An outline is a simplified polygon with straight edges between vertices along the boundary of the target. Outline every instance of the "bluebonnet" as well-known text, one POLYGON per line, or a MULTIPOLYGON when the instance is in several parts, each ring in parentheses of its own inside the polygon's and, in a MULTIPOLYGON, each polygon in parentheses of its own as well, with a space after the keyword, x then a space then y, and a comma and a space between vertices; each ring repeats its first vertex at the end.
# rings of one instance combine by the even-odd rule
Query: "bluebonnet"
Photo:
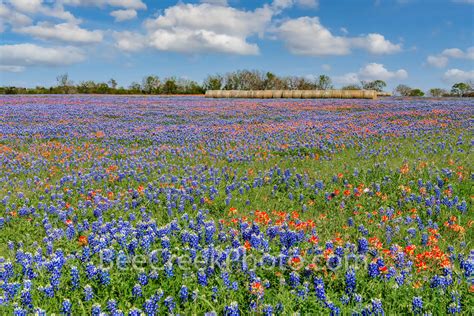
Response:
POLYGON ((142 294, 142 289, 140 284, 135 284, 133 288, 132 289, 132 295, 135 297, 140 297, 144 294, 142 294))
POLYGON ((96 303, 94 304, 93 305, 91 311, 91 315, 94 316, 100 316, 101 314, 101 308, 100 304, 96 303))
POLYGON ((368 251, 368 243, 367 239, 363 238, 359 238, 361 239, 358 239, 358 247, 357 245, 358 253, 361 254, 366 254, 368 251))
POLYGON ((79 286, 80 282, 79 270, 78 269, 76 266, 73 266, 72 265, 70 274, 71 278, 71 284, 73 289, 77 288, 79 286))
POLYGON ((86 285, 84 288, 84 297, 85 301, 90 301, 93 297, 94 296, 92 287, 90 285, 86 285))
POLYGON ((345 275, 345 282, 346 284, 345 291, 347 294, 351 294, 355 292, 356 286, 356 274, 354 270, 352 268, 348 270, 345 275))
POLYGON ((66 315, 70 315, 71 314, 72 304, 69 299, 65 299, 62 303, 61 312, 66 315))
POLYGON ((182 285, 180 290, 179 293, 180 300, 183 302, 186 302, 188 300, 189 292, 188 288, 184 285, 182 285))
POLYGON ((164 301, 165 306, 167 307, 169 312, 172 313, 176 305, 172 296, 168 296, 164 301))
POLYGON ((240 316, 240 312, 239 307, 237 302, 233 302, 229 305, 224 307, 224 315, 227 316, 240 316))
POLYGON ((115 299, 111 299, 107 301, 106 306, 107 311, 112 312, 114 312, 117 308, 117 301, 115 299))
POLYGON ((421 314, 422 312, 423 306, 423 302, 421 297, 414 297, 412 301, 412 312, 415 314, 421 314))

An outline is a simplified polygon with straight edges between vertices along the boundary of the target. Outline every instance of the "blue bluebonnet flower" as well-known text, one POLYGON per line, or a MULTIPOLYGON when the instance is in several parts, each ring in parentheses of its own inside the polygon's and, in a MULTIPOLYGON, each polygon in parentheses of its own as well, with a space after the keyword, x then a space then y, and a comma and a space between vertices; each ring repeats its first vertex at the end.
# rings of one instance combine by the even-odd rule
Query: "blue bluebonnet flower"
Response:
POLYGON ((140 284, 135 284, 133 288, 132 289, 132 295, 135 297, 141 297, 142 295, 142 289, 140 284))
POLYGON ((345 275, 345 285, 346 283, 345 291, 347 294, 351 294, 355 292, 356 286, 356 274, 354 270, 352 268, 348 270, 345 275))
POLYGON ((90 285, 86 285, 84 288, 84 297, 85 301, 90 301, 93 297, 94 296, 92 287, 90 285))
POLYGON ((77 288, 80 284, 80 280, 79 271, 77 267, 72 265, 70 274, 71 276, 71 284, 73 289, 77 288))
POLYGON ((94 304, 93 305, 91 311, 91 315, 94 316, 100 316, 102 311, 101 312, 101 308, 100 304, 96 303, 94 304))
POLYGON ((164 301, 165 306, 168 308, 169 313, 172 313, 175 308, 176 304, 175 305, 174 298, 172 296, 168 296, 164 301))
POLYGON ((117 308, 117 301, 115 299, 111 299, 107 301, 106 306, 107 311, 112 312, 114 312, 117 308))
POLYGON ((201 269, 197 272, 197 276, 199 285, 204 286, 208 285, 207 276, 203 269, 201 269))
POLYGON ((72 304, 69 299, 65 299, 62 303, 61 312, 66 315, 71 315, 72 304))
POLYGON ((264 305, 262 312, 264 316, 272 316, 273 314, 273 306, 268 304, 264 305))
POLYGON ((186 302, 188 300, 189 292, 188 288, 184 285, 182 285, 180 290, 179 293, 180 300, 183 302, 186 302))
POLYGON ((367 239, 363 238, 359 238, 361 239, 358 239, 358 253, 361 254, 366 254, 368 251, 369 247, 367 239))
POLYGON ((143 308, 146 315, 150 315, 151 316, 156 314, 158 309, 157 303, 156 303, 151 299, 147 299, 143 305, 143 308))
POLYGON ((109 285, 110 283, 110 274, 109 270, 103 269, 101 269, 99 273, 99 280, 102 285, 109 285))
POLYGON ((224 315, 227 316, 240 316, 240 312, 239 307, 237 302, 233 302, 229 305, 224 307, 224 315))
POLYGON ((385 315, 382 305, 382 303, 380 299, 372 299, 371 304, 372 302, 372 313, 375 315, 385 315))
POLYGON ((423 302, 421 297, 414 297, 412 301, 412 312, 415 314, 421 314, 422 312, 423 306, 423 302))
POLYGON ((140 285, 144 286, 148 284, 148 277, 146 273, 142 272, 140 272, 138 276, 138 280, 139 284, 142 284, 140 285))
POLYGON ((29 289, 23 289, 21 292, 21 301, 24 307, 30 309, 33 307, 32 302, 32 298, 31 293, 29 289))

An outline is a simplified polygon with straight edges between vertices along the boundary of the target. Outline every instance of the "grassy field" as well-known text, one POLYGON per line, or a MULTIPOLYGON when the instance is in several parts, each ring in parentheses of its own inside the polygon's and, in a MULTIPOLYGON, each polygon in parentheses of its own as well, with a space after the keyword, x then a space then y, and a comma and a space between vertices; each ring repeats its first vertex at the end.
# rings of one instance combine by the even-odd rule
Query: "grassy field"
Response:
POLYGON ((2 96, 0 106, 0 314, 37 314, 132 315, 178 314, 185 315, 288 315, 341 314, 345 315, 418 314, 474 314, 473 181, 472 126, 474 106, 471 100, 425 100, 416 99, 350 100, 226 100, 197 97, 29 96, 2 96))

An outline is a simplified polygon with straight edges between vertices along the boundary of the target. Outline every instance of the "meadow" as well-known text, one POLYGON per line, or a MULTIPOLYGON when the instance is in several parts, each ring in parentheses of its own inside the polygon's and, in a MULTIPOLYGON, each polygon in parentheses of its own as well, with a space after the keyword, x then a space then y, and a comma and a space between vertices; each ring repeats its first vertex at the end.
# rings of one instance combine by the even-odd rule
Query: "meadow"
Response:
POLYGON ((202 97, 58 96, 0 96, 0 315, 159 315, 315 315, 474 314, 473 179, 473 136, 474 102, 470 99, 380 99, 376 100, 206 99, 202 97))

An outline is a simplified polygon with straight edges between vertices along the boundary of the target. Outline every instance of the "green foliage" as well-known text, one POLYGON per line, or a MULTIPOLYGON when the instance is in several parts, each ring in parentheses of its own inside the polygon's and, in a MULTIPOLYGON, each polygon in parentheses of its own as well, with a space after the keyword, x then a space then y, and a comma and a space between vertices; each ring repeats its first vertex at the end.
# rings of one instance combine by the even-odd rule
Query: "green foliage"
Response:
POLYGON ((433 97, 441 97, 447 94, 447 91, 443 89, 439 88, 433 88, 429 90, 429 94, 433 97))
POLYGON ((401 96, 409 96, 412 89, 408 86, 403 84, 401 84, 397 86, 394 91, 394 94, 401 96))
POLYGON ((374 90, 380 92, 384 91, 383 90, 386 86, 387 85, 385 81, 381 80, 376 80, 368 82, 362 81, 361 84, 363 89, 368 90, 374 90))
POLYGON ((410 92, 409 96, 420 97, 424 96, 424 92, 417 88, 416 89, 412 89, 410 92))
POLYGON ((452 93, 460 97, 463 97, 471 88, 470 84, 463 82, 459 82, 461 83, 456 83, 452 86, 451 93, 452 93))
POLYGON ((341 89, 344 90, 360 90, 362 89, 361 86, 354 84, 352 85, 347 85, 342 87, 341 89))

